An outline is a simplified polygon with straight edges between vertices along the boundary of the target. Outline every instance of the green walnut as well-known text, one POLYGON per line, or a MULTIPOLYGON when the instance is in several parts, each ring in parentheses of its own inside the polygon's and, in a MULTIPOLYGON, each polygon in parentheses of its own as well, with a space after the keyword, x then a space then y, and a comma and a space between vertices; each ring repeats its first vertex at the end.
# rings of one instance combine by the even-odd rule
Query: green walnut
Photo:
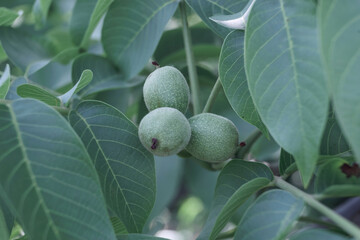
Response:
POLYGON ((138 132, 140 140, 144 147, 155 155, 162 156, 166 156, 176 154, 183 150, 190 140, 191 132, 190 124, 186 118, 181 112, 176 109, 167 107, 162 107, 154 110, 149 113, 142 119, 140 123, 138 132))
POLYGON ((189 104, 190 98, 190 94, 189 87, 187 83, 185 78, 181 72, 175 68, 170 66, 166 66, 157 69, 149 75, 145 82, 143 89, 144 100, 147 107, 149 111, 162 107, 169 107, 177 109, 181 112, 185 113, 189 104))
POLYGON ((233 156, 237 148, 239 135, 237 129, 233 123, 228 119, 218 115, 209 113, 203 113, 198 115, 197 115, 190 118, 189 121, 191 128, 191 138, 189 143, 185 149, 191 154, 198 159, 209 162, 219 162, 227 160, 233 156))

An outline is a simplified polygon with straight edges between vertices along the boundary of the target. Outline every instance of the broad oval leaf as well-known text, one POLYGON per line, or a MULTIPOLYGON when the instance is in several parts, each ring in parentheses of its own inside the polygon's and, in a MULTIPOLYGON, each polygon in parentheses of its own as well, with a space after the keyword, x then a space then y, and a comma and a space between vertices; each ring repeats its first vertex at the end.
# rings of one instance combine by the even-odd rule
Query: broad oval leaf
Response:
POLYGON ((24 71, 25 71, 28 66, 32 63, 49 58, 49 53, 35 40, 28 34, 25 33, 19 29, 14 29, 7 27, 0 27, 0 39, 2 46, 12 63, 24 71))
POLYGON ((238 13, 242 11, 250 0, 191 0, 185 0, 188 4, 201 18, 213 31, 223 38, 225 38, 232 30, 225 27, 221 26, 214 22, 210 20, 210 16, 211 17, 218 15, 230 15, 238 13))
POLYGON ((324 164, 320 166, 318 170, 317 175, 314 186, 316 192, 321 194, 325 197, 339 197, 360 196, 360 177, 347 175, 347 172, 342 167, 346 164, 352 165, 344 159, 340 158, 334 158, 332 159, 328 159, 324 164))
POLYGON ((9 90, 10 86, 11 75, 10 74, 10 68, 8 64, 7 64, 3 73, 0 79, 0 99, 4 99, 6 96, 9 90))
POLYGON ((219 65, 219 73, 221 82, 225 93, 234 111, 243 119, 259 128, 264 134, 268 136, 268 132, 259 115, 255 107, 249 91, 245 70, 244 61, 244 31, 233 31, 225 38, 220 56, 219 65))
POLYGON ((251 207, 250 206, 244 215, 239 225, 235 234, 234 240, 280 240, 285 239, 286 235, 292 226, 304 209, 304 203, 302 200, 295 197, 288 192, 281 190, 271 190, 258 197, 251 207))
POLYGON ((328 80, 330 86, 334 109, 344 134, 353 150, 358 162, 360 162, 360 109, 356 107, 360 104, 360 93, 359 95, 360 83, 359 79, 360 71, 359 67, 360 61, 360 52, 358 45, 360 38, 359 30, 360 18, 357 10, 360 8, 360 1, 322 0, 319 5, 319 17, 322 47, 328 80))
POLYGON ((318 42, 318 35, 316 23, 316 3, 312 0, 295 1, 287 0, 269 0, 265 1, 256 1, 250 14, 245 35, 245 66, 250 91, 257 109, 262 120, 277 143, 294 156, 302 177, 304 185, 308 185, 315 167, 322 134, 326 122, 328 103, 327 85, 323 74, 318 42))
POLYGON ((122 221, 129 232, 141 232, 155 201, 155 192, 156 188, 155 179, 154 159, 152 154, 143 147, 138 137, 137 127, 118 110, 104 103, 97 101, 85 101, 78 105, 77 109, 70 113, 69 119, 72 126, 81 138, 89 153, 93 161, 98 173, 103 191, 109 207, 122 221))
POLYGON ((223 168, 218 178, 213 203, 209 215, 202 232, 198 238, 198 240, 214 240, 234 213, 237 208, 238 208, 254 193, 268 185, 273 178, 271 170, 266 166, 264 164, 234 159, 223 168))
POLYGON ((154 1, 132 0, 115 0, 111 5, 105 18, 102 30, 102 42, 105 51, 108 56, 121 70, 124 75, 125 79, 129 79, 135 76, 145 65, 153 53, 168 21, 173 16, 178 4, 179 0, 158 0, 154 1))
POLYGON ((17 217, 25 231, 32 239, 47 240, 80 239, 87 240, 91 239, 95 240, 104 239, 114 240, 115 236, 109 219, 97 175, 89 156, 80 139, 62 116, 50 107, 36 100, 19 99, 8 104, 0 104, 0 186, 11 204, 12 209, 16 210, 17 217))
POLYGON ((322 240, 351 240, 351 238, 346 237, 333 232, 328 231, 324 229, 307 229, 297 233, 292 236, 291 236, 289 240, 307 240, 311 239, 322 240))
POLYGON ((49 105, 54 106, 60 106, 61 104, 61 100, 53 94, 48 91, 45 89, 35 85, 31 84, 24 84, 17 87, 17 93, 20 97, 27 98, 31 98, 39 100, 49 105))
POLYGON ((0 26, 10 26, 19 15, 14 11, 11 10, 3 7, 0 7, 0 26))
POLYGON ((109 6, 114 0, 77 0, 75 4, 74 8, 72 12, 72 17, 70 23, 70 30, 72 38, 75 44, 80 45, 83 47, 86 47, 91 35, 101 18, 107 10, 109 6))

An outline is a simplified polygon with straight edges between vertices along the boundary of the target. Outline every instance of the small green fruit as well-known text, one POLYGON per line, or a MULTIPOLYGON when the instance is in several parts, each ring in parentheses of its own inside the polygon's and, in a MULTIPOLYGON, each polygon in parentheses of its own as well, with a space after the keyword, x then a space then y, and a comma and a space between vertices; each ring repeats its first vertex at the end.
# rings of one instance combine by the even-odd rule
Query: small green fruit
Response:
POLYGON ((166 156, 176 154, 185 148, 189 141, 190 140, 191 132, 190 124, 186 118, 181 112, 176 109, 167 107, 159 108, 154 110, 149 113, 141 120, 138 133, 141 142, 145 147, 147 149, 155 155, 162 156, 166 156))
POLYGON ((175 68, 170 66, 166 66, 157 69, 149 75, 145 82, 143 89, 144 100, 147 107, 149 111, 162 107, 171 107, 179 110, 180 112, 185 113, 189 104, 190 96, 189 86, 188 85, 185 78, 181 72, 175 68))
POLYGON ((238 145, 238 139, 239 137, 237 129, 233 123, 228 119, 221 116, 209 113, 203 113, 188 119, 191 127, 191 138, 189 143, 185 149, 191 154, 198 159, 209 162, 219 162, 224 161, 232 157, 236 150, 238 145))

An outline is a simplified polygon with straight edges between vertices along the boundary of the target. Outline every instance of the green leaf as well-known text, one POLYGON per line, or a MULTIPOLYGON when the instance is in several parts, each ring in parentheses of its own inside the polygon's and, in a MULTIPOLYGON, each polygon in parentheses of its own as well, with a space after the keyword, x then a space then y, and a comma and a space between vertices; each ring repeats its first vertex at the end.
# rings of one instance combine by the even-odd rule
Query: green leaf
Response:
POLYGON ((9 240, 9 234, 5 219, 4 215, 1 208, 0 209, 0 240, 9 240))
POLYGON ((110 218, 115 234, 117 235, 122 234, 126 234, 128 233, 124 224, 118 217, 111 217, 111 220, 110 218))
POLYGON ((292 167, 295 162, 295 160, 292 155, 287 152, 283 149, 281 149, 279 164, 279 170, 281 175, 287 174, 290 169, 288 168, 292 167))
POLYGON ((340 158, 334 158, 332 159, 328 159, 324 164, 319 167, 317 175, 314 186, 317 193, 323 193, 327 196, 341 197, 350 196, 360 196, 360 178, 353 176, 349 177, 344 173, 342 172, 341 167, 344 164, 351 164, 344 159, 340 158))
MULTIPOLYGON (((176 29, 170 30, 164 32, 154 53, 153 58, 161 65, 166 65, 173 64, 179 62, 186 63, 186 58, 182 33, 181 27, 176 29)), ((212 57, 213 58, 218 58, 220 53, 220 44, 222 39, 216 36, 212 31, 205 27, 201 26, 192 26, 190 29, 192 38, 193 50, 196 61, 207 60, 212 57)))
POLYGON ((224 167, 219 176, 217 181, 217 185, 215 191, 215 197, 209 215, 202 232, 198 238, 198 240, 214 240, 234 213, 236 209, 240 207, 251 195, 269 184, 273 177, 272 173, 268 167, 263 164, 234 159, 224 167))
POLYGON ((12 209, 16 209, 17 217, 25 231, 31 239, 44 240, 81 239, 85 240, 115 239, 111 224, 106 209, 98 178, 89 156, 79 138, 64 118, 50 107, 36 100, 20 99, 7 104, 0 104, 0 187, 11 204, 12 209))
POLYGON ((320 147, 320 154, 323 155, 336 155, 348 152, 350 151, 350 148, 343 134, 333 111, 329 111, 329 114, 326 126, 323 134, 322 141, 320 147))
POLYGON ((23 77, 20 77, 15 79, 11 82, 9 90, 6 96, 6 99, 9 100, 14 100, 22 98, 17 94, 17 87, 21 85, 25 84, 29 81, 27 79, 23 77))
POLYGON ((230 15, 235 14, 242 11, 247 4, 249 0, 235 0, 231 1, 197 0, 185 0, 188 4, 201 18, 208 26, 212 30, 224 39, 232 30, 225 27, 221 26, 214 22, 210 20, 210 17, 221 15, 230 15))
POLYGON ((62 103, 67 104, 73 95, 77 93, 84 88, 92 81, 93 75, 92 71, 90 70, 84 70, 81 75, 79 80, 78 81, 69 91, 62 95, 57 97, 61 100, 62 103))
POLYGON ((12 25, 12 24, 18 16, 18 13, 9 9, 2 7, 0 7, 0 26, 8 26, 12 25))
POLYGON ((20 85, 17 89, 17 94, 20 96, 24 98, 31 98, 39 100, 51 106, 60 106, 61 102, 61 100, 57 97, 48 91, 43 88, 40 87, 32 84, 22 84, 24 85, 20 85))
POLYGON ((10 68, 8 64, 7 64, 3 73, 0 79, 0 99, 4 99, 6 96, 9 90, 10 86, 11 75, 10 74, 10 68))
POLYGON ((151 235, 137 234, 131 234, 127 235, 117 235, 117 239, 120 240, 170 240, 168 239, 162 238, 150 236, 151 235))
POLYGON ((249 91, 244 64, 244 32, 238 30, 232 32, 225 38, 219 60, 219 73, 221 82, 226 95, 232 107, 239 117, 259 128, 268 138, 269 134, 256 109, 249 91))
POLYGON ((72 69, 72 80, 75 85, 76 81, 80 78, 83 71, 89 68, 93 73, 93 80, 83 91, 79 92, 82 97, 108 90, 126 88, 137 86, 145 81, 145 77, 141 76, 137 76, 134 78, 127 81, 124 81, 123 77, 118 73, 116 69, 108 59, 103 57, 90 54, 83 54, 76 58, 73 64, 72 69))
MULTIPOLYGON (((5 203, 3 199, 1 199, 1 192, 0 194, 0 213, 2 210, 4 220, 6 225, 7 232, 10 234, 11 233, 13 228, 15 224, 15 218, 13 214, 5 203)), ((8 240, 7 238, 6 240, 8 240)))
POLYGON ((154 159, 152 154, 143 147, 138 137, 137 127, 118 110, 104 103, 96 101, 85 101, 78 105, 77 109, 71 112, 69 116, 70 123, 81 138, 89 153, 97 170, 103 191, 109 207, 122 221, 129 232, 141 232, 141 231, 152 208, 155 200, 155 192, 156 188, 155 179, 154 159))
POLYGON ((174 13, 178 4, 179 0, 163 0, 151 1, 135 0, 129 1, 115 0, 111 5, 105 18, 102 33, 102 43, 107 56, 120 68, 126 80, 132 78, 144 67, 153 53, 159 41, 165 26, 174 13))
POLYGON ((39 27, 44 25, 46 21, 49 9, 52 2, 52 0, 36 0, 34 3, 32 11, 35 19, 36 25, 39 27))
MULTIPOLYGON (((152 227, 150 221, 162 213, 174 199, 178 193, 179 188, 182 180, 183 174, 183 166, 184 160, 175 155, 176 156, 159 157, 155 156, 156 183, 156 200, 153 208, 147 222, 148 227, 150 228, 152 227)), ((144 232, 148 232, 145 227, 144 232)))
POLYGON ((345 136, 353 150, 358 162, 360 162, 360 109, 354 107, 360 105, 360 95, 358 91, 360 87, 359 77, 360 71, 358 67, 360 63, 360 51, 358 47, 360 36, 358 27, 360 23, 359 15, 357 9, 360 9, 360 1, 322 0, 319 5, 319 12, 318 10, 322 50, 326 67, 325 67, 334 107, 339 123, 345 136))
POLYGON ((0 40, 3 47, 7 55, 13 64, 25 71, 28 66, 32 63, 49 58, 49 55, 42 45, 38 42, 31 36, 20 29, 14 29, 6 27, 0 27, 0 40))
POLYGON ((82 47, 86 47, 91 36, 91 35, 101 18, 107 10, 110 5, 114 0, 77 0, 73 9, 72 16, 70 23, 70 29, 71 35, 73 40, 76 45, 80 45, 82 47))
POLYGON ((25 73, 25 76, 30 76, 39 71, 47 66, 51 63, 55 62, 59 62, 63 64, 67 64, 68 63, 78 54, 79 50, 78 48, 69 48, 67 49, 66 49, 61 52, 53 58, 51 59, 46 59, 36 62, 33 63, 28 66, 25 73))
POLYGON ((297 233, 292 236, 291 236, 289 240, 307 240, 311 239, 322 240, 350 240, 350 238, 322 229, 307 229, 297 233))
POLYGON ((316 23, 316 3, 312 0, 295 1, 287 0, 270 0, 266 1, 256 1, 250 14, 245 35, 245 66, 250 92, 262 120, 277 143, 288 152, 294 156, 302 177, 303 184, 307 186, 314 171, 323 130, 326 122, 328 103, 327 85, 323 74, 318 42, 318 35, 316 23))
POLYGON ((210 17, 211 20, 217 23, 222 26, 232 29, 245 30, 247 21, 251 10, 253 5, 255 2, 255 0, 249 0, 248 3, 241 12, 230 15, 218 15, 210 17))
POLYGON ((295 197, 288 192, 281 190, 272 190, 263 194, 248 208, 239 225, 235 234, 234 240, 280 240, 284 239, 294 223, 303 211, 304 207, 304 203, 302 200, 295 197))

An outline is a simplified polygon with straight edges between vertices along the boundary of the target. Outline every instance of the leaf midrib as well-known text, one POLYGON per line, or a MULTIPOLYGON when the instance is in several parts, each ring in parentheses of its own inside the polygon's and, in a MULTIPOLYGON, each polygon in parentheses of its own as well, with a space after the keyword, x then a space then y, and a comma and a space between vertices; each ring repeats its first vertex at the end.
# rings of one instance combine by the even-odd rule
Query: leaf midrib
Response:
POLYGON ((30 178, 34 184, 34 189, 39 199, 39 205, 42 206, 43 210, 49 221, 49 225, 57 239, 57 240, 61 240, 61 238, 59 232, 55 227, 55 226, 54 222, 46 205, 42 196, 40 189, 39 189, 35 178, 33 177, 34 175, 30 165, 31 165, 30 161, 27 155, 21 135, 21 133, 18 122, 17 121, 16 116, 11 107, 11 106, 7 105, 15 129, 16 134, 23 157, 25 164, 29 174, 30 178))
POLYGON ((125 202, 125 204, 128 209, 131 216, 131 219, 136 229, 136 231, 139 231, 134 216, 127 200, 124 194, 123 190, 116 177, 116 174, 114 173, 112 168, 108 161, 107 157, 106 156, 103 151, 103 150, 90 126, 86 120, 86 119, 81 116, 78 112, 74 111, 74 112, 85 124, 88 130, 89 130, 95 141, 97 146, 98 146, 99 150, 103 156, 105 161, 108 166, 112 176, 114 179, 122 195, 125 202))
MULTIPOLYGON (((303 115, 301 106, 300 101, 298 75, 296 67, 296 64, 294 50, 294 45, 291 36, 290 31, 290 27, 287 22, 287 17, 285 13, 284 3, 283 1, 285 0, 279 0, 280 2, 281 11, 283 19, 285 30, 286 30, 287 38, 289 46, 289 50, 291 58, 292 63, 292 67, 294 74, 294 78, 293 78, 295 82, 296 95, 295 95, 298 100, 297 102, 296 100, 298 107, 298 111, 300 122, 300 130, 303 137, 306 138, 306 134, 304 132, 304 126, 303 115)), ((305 153, 304 145, 305 144, 300 144, 301 151, 305 153)))

